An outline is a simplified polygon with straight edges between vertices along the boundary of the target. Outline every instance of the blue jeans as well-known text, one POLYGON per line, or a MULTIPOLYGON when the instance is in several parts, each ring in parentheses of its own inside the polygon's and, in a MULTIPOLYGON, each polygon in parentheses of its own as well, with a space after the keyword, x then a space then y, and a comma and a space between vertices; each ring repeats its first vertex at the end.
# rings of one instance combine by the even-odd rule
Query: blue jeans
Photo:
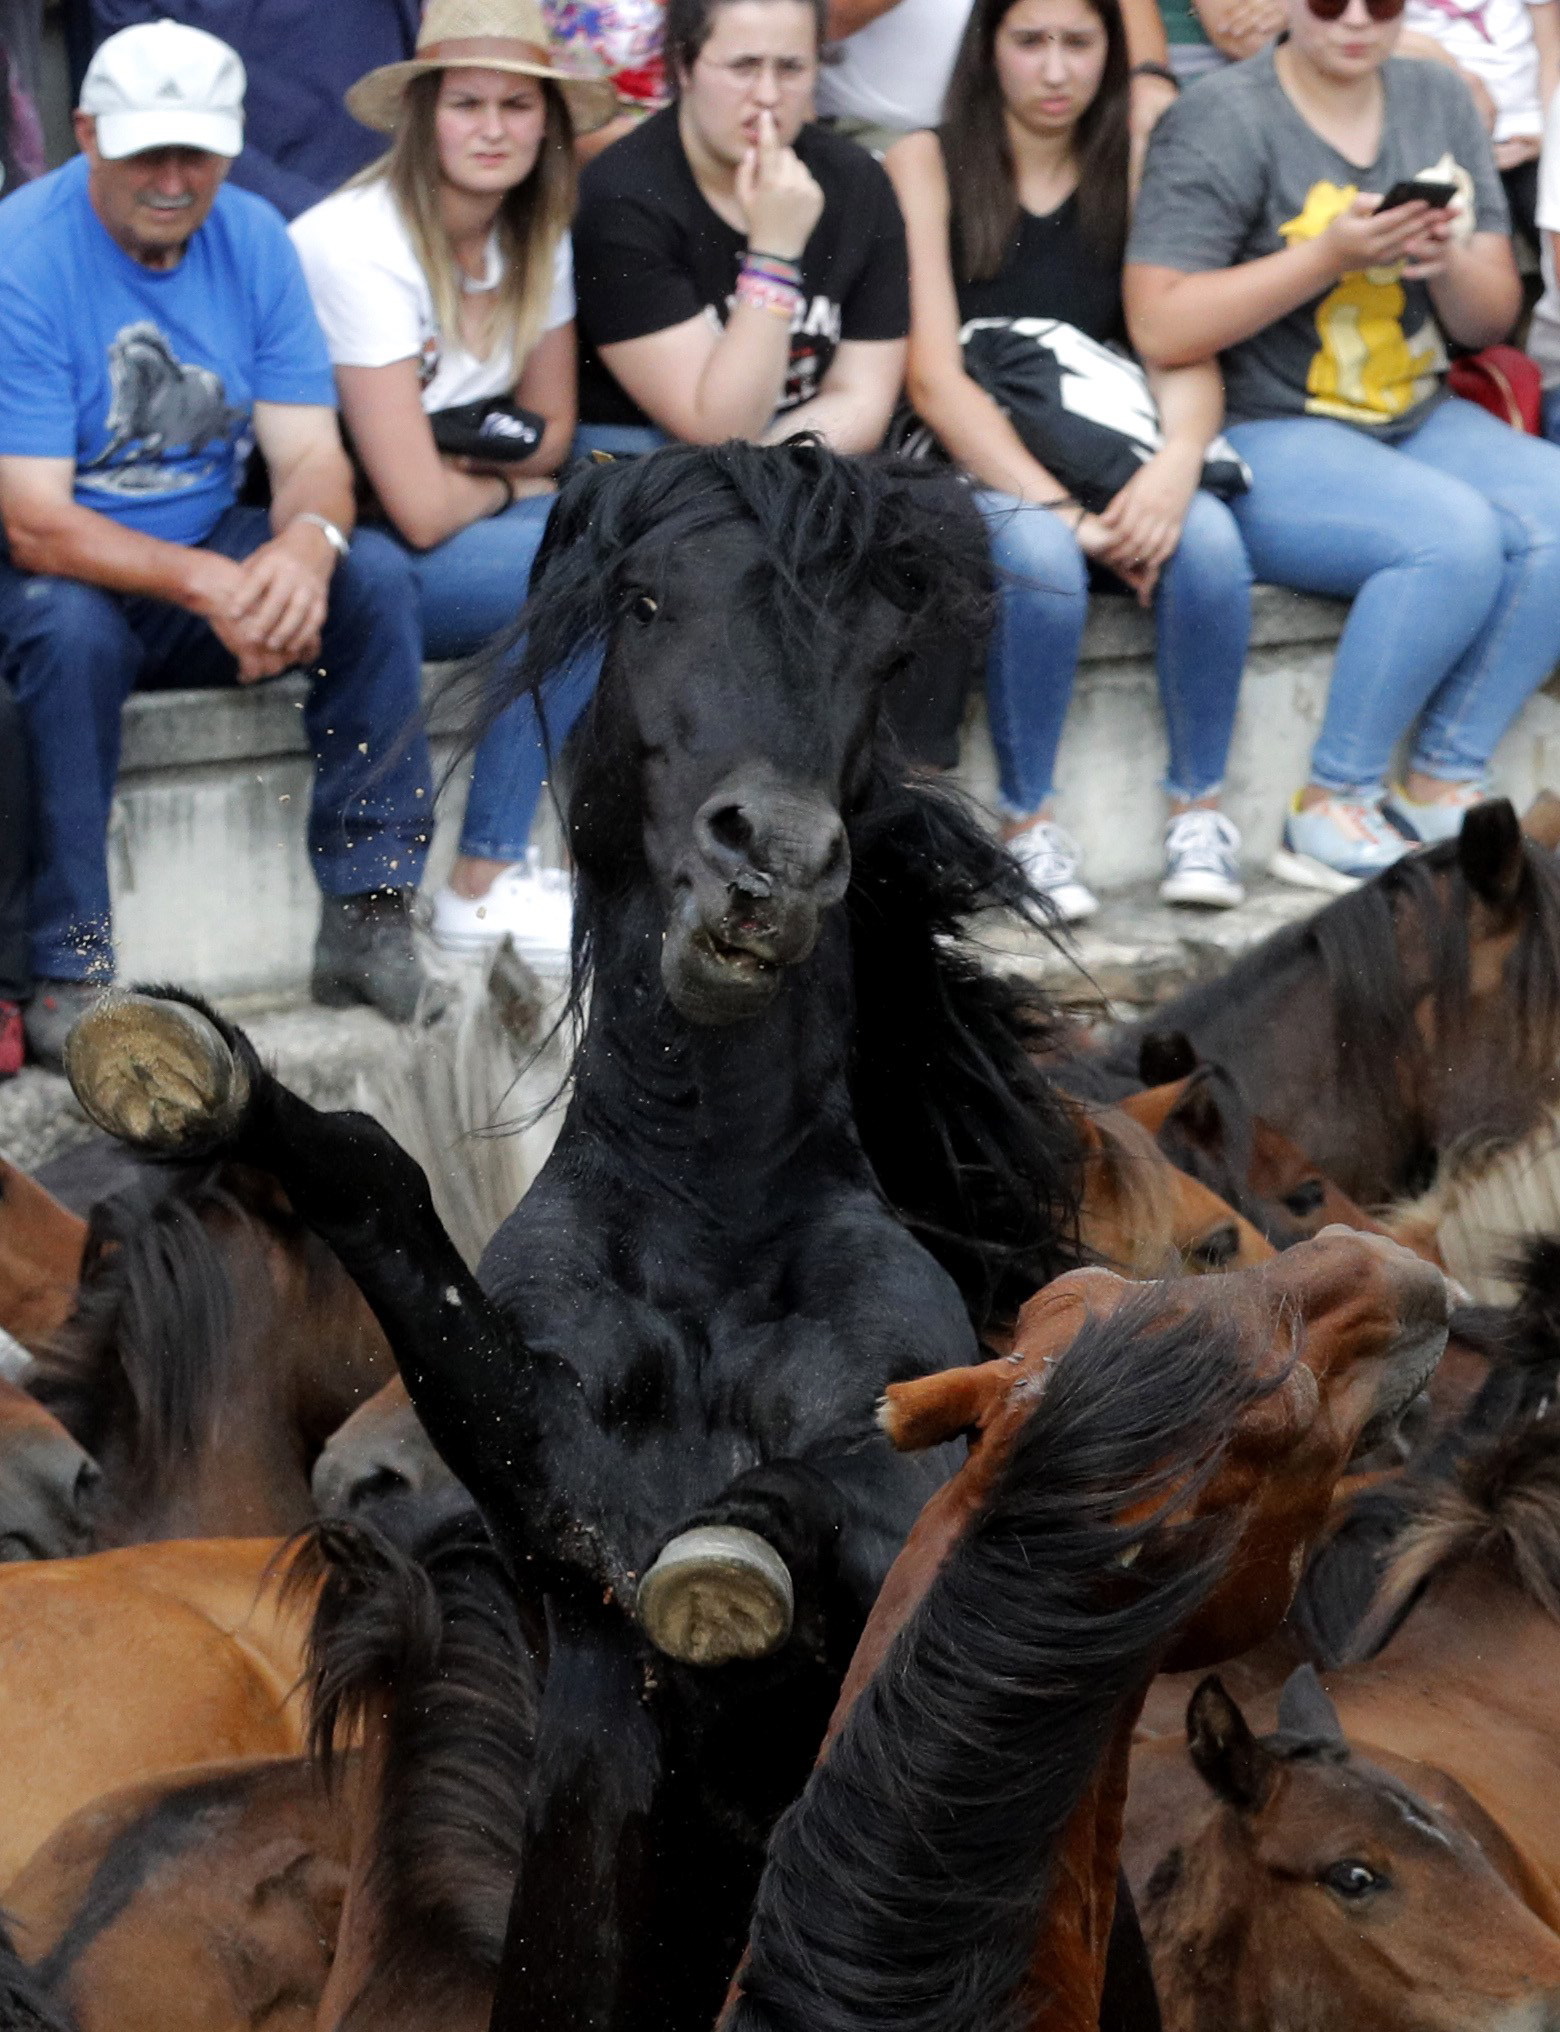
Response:
POLYGON ((1325 719, 1312 756, 1311 778, 1323 788, 1371 799, 1383 790, 1396 742, 1417 722, 1411 768, 1448 782, 1479 781, 1507 724, 1560 658, 1560 449, 1509 428, 1478 406, 1451 397, 1409 436, 1389 445, 1338 421, 1309 417, 1242 423, 1228 433, 1253 470, 1255 487, 1233 504, 1257 577, 1287 587, 1354 600, 1336 655, 1325 719))
MULTIPOLYGON (((133 689, 228 685, 236 682, 236 663, 203 619, 162 600, 118 595, 77 580, 20 572, 0 550, 0 676, 14 691, 25 727, 33 776, 36 834, 28 916, 33 970, 42 978, 108 978, 113 968, 106 838, 120 754, 121 708, 133 689)), ((433 797, 432 768, 420 714, 420 637, 415 586, 400 550, 380 533, 360 532, 333 579, 319 660, 303 717, 317 759, 307 839, 316 878, 326 894, 350 894, 417 883, 425 858, 433 797)), ((201 547, 241 560, 270 538, 269 519, 260 509, 232 507, 201 547)))
POLYGON ((578 426, 571 447, 571 458, 578 459, 598 451, 612 456, 625 458, 641 456, 674 442, 672 438, 653 425, 582 424, 578 426))
POLYGON ((1544 392, 1542 410, 1542 424, 1544 437, 1551 442, 1560 444, 1560 385, 1544 392))
MULTIPOLYGON (((525 599, 553 496, 520 500, 500 515, 475 522, 426 552, 408 552, 421 597, 425 654, 439 660, 471 657, 514 621, 525 599)), ((512 862, 523 860, 546 779, 548 751, 556 753, 587 703, 599 675, 600 657, 591 657, 549 684, 544 725, 530 696, 517 699, 500 713, 476 749, 459 850, 469 856, 512 862)))
MULTIPOLYGON (((986 682, 989 719, 1004 806, 1016 817, 1033 813, 1052 795, 1055 760, 1072 691, 1087 610, 1088 564, 1064 519, 1050 511, 988 490, 974 496, 986 519, 995 562, 1002 577, 1000 608, 988 655, 986 682)), ((1200 491, 1191 502, 1177 550, 1162 573, 1155 597, 1156 668, 1169 741, 1168 791, 1176 797, 1195 798, 1217 790, 1224 773, 1250 631, 1251 572, 1230 508, 1213 496, 1200 491)))

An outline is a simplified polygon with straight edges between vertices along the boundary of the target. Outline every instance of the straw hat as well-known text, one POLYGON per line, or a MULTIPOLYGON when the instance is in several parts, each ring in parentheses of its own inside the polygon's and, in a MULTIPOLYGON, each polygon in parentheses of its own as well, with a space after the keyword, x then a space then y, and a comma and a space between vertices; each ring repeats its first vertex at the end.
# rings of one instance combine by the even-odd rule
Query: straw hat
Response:
POLYGON ((594 59, 551 40, 538 0, 430 0, 420 27, 414 59, 379 67, 359 80, 345 95, 348 113, 365 125, 387 134, 395 129, 406 87, 416 76, 446 68, 472 66, 553 80, 562 90, 577 129, 586 132, 605 123, 616 111, 616 95, 609 80, 588 68, 594 59))

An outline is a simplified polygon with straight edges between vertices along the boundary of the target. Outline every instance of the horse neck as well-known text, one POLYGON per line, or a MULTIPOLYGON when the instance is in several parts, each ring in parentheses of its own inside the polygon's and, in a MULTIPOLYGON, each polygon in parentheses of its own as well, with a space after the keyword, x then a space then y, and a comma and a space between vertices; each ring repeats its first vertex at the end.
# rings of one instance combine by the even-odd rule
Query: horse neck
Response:
POLYGON ((780 1175, 794 1182, 799 1168, 867 1172, 852 1120, 847 1080, 847 1054, 851 1025, 848 930, 841 910, 829 913, 812 958, 788 970, 770 1005, 749 1019, 721 1027, 692 1025, 669 1004, 659 977, 662 910, 647 882, 625 897, 595 905, 595 993, 577 1061, 569 1129, 588 1136, 640 1174, 648 1173, 679 1201, 706 1199, 726 1218, 765 1209, 780 1175))
POLYGON ((1132 1737, 1148 1689, 1123 1714, 1089 1785, 1067 1823, 1057 1849, 1031 1961, 1031 1999, 1024 2020, 1024 2032, 1098 2032, 1109 1948, 1115 1915, 1132 1737))

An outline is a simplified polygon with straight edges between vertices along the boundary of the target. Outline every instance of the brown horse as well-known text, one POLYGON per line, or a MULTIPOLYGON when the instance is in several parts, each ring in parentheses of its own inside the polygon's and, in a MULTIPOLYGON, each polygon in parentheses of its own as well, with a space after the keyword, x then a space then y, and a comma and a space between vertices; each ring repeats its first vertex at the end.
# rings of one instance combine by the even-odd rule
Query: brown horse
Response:
POLYGON ((91 1540, 93 1495, 99 1477, 96 1465, 63 1426, 21 1387, 0 1377, 0 1562, 63 1557, 86 1551, 91 1540))
POLYGON ((240 1540, 144 1545, 72 1559, 0 1566, 0 1713, 4 1718, 5 1755, 0 1760, 0 1885, 4 1885, 61 1822, 104 1791, 187 1765, 258 1755, 295 1755, 302 1749, 303 1719, 296 1688, 302 1668, 308 1613, 280 1600, 276 1540, 240 1540))
POLYGON ((1166 2032, 1334 2032, 1334 2028, 1369 2027, 1372 2032, 1549 2032, 1560 2024, 1560 1936, 1525 1904, 1510 1880, 1519 1867, 1498 1829, 1462 1789, 1393 1758, 1387 1768, 1353 1746, 1309 1667, 1283 1689, 1275 1734, 1258 1739, 1216 1676, 1196 1687, 1187 1714, 1187 1751, 1205 1789, 1201 1813, 1153 1871, 1141 1903, 1166 2032), (1429 1775, 1431 1793, 1414 1788, 1419 1775, 1429 1775))
POLYGON ((868 2026, 1098 2028, 1102 2020, 1130 1730, 1157 1660, 1201 1661, 1251 1643, 1275 1627, 1349 1454, 1419 1390, 1444 1338, 1447 1293, 1439 1273, 1387 1243, 1333 1232, 1251 1273, 1139 1295, 1102 1272, 1063 1277, 1025 1309, 1013 1357, 890 1389, 882 1416, 897 1446, 973 1435, 968 1463, 928 1504, 877 1600, 808 1791, 775 1829, 748 1951, 721 2024, 729 2032, 868 2026))
POLYGON ((15 1942, 41 1987, 83 2032, 310 2032, 333 1958, 345 1881, 355 1769, 333 1793, 322 1787, 305 1758, 263 1758, 180 1771, 94 1799, 60 1826, 3 1892, 15 1942))
POLYGON ((112 1546, 172 1537, 279 1536, 313 1521, 309 1476, 327 1436, 395 1372, 382 1332, 332 1252, 296 1219, 274 1182, 242 1166, 160 1169, 94 1207, 75 1311, 51 1341, 39 1349, 29 1387, 92 1454, 103 1474, 95 1495, 94 1544, 112 1546))
POLYGON ((86 1223, 68 1211, 43 1188, 15 1166, 0 1157, 0 1328, 33 1353, 62 1325, 72 1310, 86 1238, 86 1223))
POLYGON ((1203 1182, 1176 1166, 1127 1110, 1069 1102, 1082 1158, 1082 1185, 1078 1221, 1079 1240, 1097 1261, 1127 1277, 1151 1278, 1244 1268, 1267 1259, 1274 1250, 1254 1226, 1203 1182))
MULTIPOLYGON (((1425 1188, 1442 1158, 1469 1137, 1518 1137, 1560 1098, 1560 867, 1545 846, 1524 837, 1509 802, 1496 800, 1469 811, 1458 840, 1417 852, 1308 920, 1274 935, 1215 981, 1195 987, 1156 1012, 1151 1028, 1183 1031, 1200 1058, 1225 1067, 1250 1108, 1292 1140, 1353 1199, 1374 1206, 1425 1188)), ((1122 1032, 1103 1056, 1107 1071, 1136 1076, 1144 1030, 1122 1032)))

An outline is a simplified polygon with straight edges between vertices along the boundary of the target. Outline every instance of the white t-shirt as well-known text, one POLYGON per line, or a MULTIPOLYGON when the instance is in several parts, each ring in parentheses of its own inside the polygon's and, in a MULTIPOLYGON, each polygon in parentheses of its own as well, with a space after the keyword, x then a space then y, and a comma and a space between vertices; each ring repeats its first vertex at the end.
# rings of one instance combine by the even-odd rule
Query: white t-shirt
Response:
POLYGON ((1543 131, 1539 60, 1528 8, 1546 0, 1407 0, 1403 26, 1428 36, 1441 45, 1460 67, 1477 76, 1489 91, 1498 111, 1493 137, 1496 142, 1519 136, 1536 136, 1543 131))
POLYGON ((854 119, 904 131, 938 125, 945 93, 973 0, 899 0, 887 11, 838 44, 820 70, 817 98, 819 114, 854 119))
POLYGON ((1560 92, 1555 93, 1549 106, 1540 161, 1536 213, 1540 241, 1543 293, 1532 314, 1526 349, 1542 370, 1545 391, 1560 386, 1560 294, 1550 236, 1560 233, 1560 92))
MULTIPOLYGON (((382 180, 336 192, 294 220, 289 230, 300 258, 333 365, 379 367, 410 357, 418 360, 424 411, 431 412, 510 392, 515 384, 514 362, 507 346, 496 346, 488 360, 476 359, 458 339, 441 334, 435 320, 432 294, 388 184, 382 180)), ((547 331, 572 321, 575 313, 571 240, 566 232, 555 249, 553 290, 542 326, 547 331)), ((472 292, 495 288, 502 276, 502 259, 495 235, 488 245, 486 275, 465 285, 472 292)))

